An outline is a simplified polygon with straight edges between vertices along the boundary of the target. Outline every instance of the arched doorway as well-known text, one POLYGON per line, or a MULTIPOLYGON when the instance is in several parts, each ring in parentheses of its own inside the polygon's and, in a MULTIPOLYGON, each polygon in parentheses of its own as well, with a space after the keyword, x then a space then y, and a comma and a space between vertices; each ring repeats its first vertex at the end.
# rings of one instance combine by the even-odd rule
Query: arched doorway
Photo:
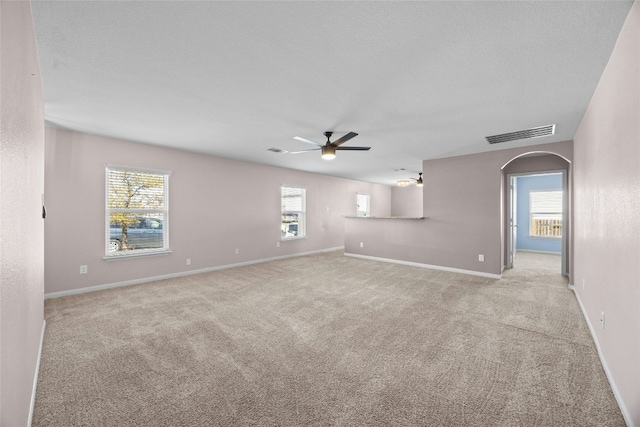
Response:
POLYGON ((503 216, 503 227, 504 269, 514 268, 518 231, 522 225, 517 223, 517 188, 515 184, 518 177, 555 174, 560 174, 562 183, 562 206, 561 219, 553 221, 553 228, 545 228, 555 234, 553 238, 561 240, 560 249, 561 260, 560 273, 565 276, 569 276, 570 270, 571 215, 571 175, 571 161, 556 153, 543 151, 532 151, 516 156, 510 160, 501 168, 502 172, 504 194, 503 205, 504 209, 503 216), (561 229, 561 236, 558 236, 558 229, 561 229))

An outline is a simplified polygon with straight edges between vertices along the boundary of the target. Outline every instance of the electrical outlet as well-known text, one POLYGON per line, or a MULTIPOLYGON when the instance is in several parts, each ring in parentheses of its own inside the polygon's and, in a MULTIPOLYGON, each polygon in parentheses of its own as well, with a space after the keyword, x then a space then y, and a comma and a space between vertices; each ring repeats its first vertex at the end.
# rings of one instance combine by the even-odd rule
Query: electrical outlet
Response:
POLYGON ((360 242, 360 248, 363 248, 364 247, 364 243, 362 242, 360 242))
POLYGON ((188 258, 186 260, 186 265, 191 265, 191 260, 192 259, 188 258))
POLYGON ((483 262, 485 261, 484 256, 483 254, 479 254, 478 256, 478 260, 479 262, 483 262))
POLYGON ((88 272, 88 266, 86 265, 81 265, 80 268, 80 274, 87 274, 88 272))
POLYGON ((601 316, 600 320, 601 324, 601 329, 604 329, 605 327, 605 315, 604 311, 601 311, 601 316))
POLYGON ((235 250, 235 254, 239 254, 240 251, 237 247, 235 250))
POLYGON ((280 241, 277 241, 276 243, 276 247, 280 247, 280 241))

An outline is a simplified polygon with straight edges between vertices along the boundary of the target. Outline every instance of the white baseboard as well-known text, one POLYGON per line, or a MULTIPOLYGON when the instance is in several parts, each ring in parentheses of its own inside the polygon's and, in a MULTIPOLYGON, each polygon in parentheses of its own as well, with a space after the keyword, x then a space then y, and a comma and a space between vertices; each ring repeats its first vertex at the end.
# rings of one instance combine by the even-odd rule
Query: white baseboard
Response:
POLYGON ((70 290, 50 293, 45 294, 45 299, 48 299, 102 290, 139 284, 155 281, 204 273, 219 270, 254 264, 262 263, 314 254, 330 252, 344 249, 344 246, 330 248, 280 256, 237 263, 225 265, 210 267, 202 269, 186 271, 157 276, 148 277, 119 282, 100 285, 70 290))
POLYGON ((40 364, 43 346, 45 332, 46 326, 46 320, 43 320, 39 347, 35 371, 32 388, 32 393, 31 398, 29 415, 27 427, 31 427, 32 423, 35 404, 36 395, 40 364))
POLYGON ((497 279, 501 279, 501 275, 476 271, 460 269, 448 267, 433 265, 392 259, 378 257, 349 253, 344 252, 344 255, 359 258, 377 261, 387 262, 423 268, 433 269, 450 272, 484 277, 497 279))
POLYGON ((587 324, 598 353, 599 358, 604 370, 606 376, 624 419, 628 427, 636 427, 633 422, 632 418, 623 401, 606 361, 598 341, 597 336, 584 307, 577 292, 575 292, 575 287, 570 284, 570 288, 574 291, 575 296, 577 300, 587 324))

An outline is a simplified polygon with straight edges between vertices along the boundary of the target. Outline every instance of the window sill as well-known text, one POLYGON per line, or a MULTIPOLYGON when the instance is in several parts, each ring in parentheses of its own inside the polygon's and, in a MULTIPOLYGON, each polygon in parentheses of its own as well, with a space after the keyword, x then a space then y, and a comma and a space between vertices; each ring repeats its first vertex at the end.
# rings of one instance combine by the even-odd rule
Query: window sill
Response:
POLYGON ((281 241, 284 242, 289 241, 302 240, 307 238, 307 236, 300 236, 302 237, 297 237, 281 238, 281 241))
POLYGON ((361 219, 382 219, 403 220, 421 220, 428 219, 425 217, 418 217, 396 216, 365 216, 367 217, 361 216, 344 216, 344 218, 361 219))
POLYGON ((128 259, 141 258, 159 256, 165 256, 170 254, 172 252, 169 250, 154 250, 150 251, 142 251, 134 253, 125 253, 113 255, 104 256, 102 260, 109 261, 114 261, 128 259))

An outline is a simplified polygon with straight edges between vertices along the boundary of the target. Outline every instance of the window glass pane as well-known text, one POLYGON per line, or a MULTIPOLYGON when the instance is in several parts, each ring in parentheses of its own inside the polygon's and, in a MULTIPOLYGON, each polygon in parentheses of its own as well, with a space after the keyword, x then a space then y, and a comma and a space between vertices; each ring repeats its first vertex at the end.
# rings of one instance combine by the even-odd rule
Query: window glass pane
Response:
POLYGON ((305 209, 306 211, 305 200, 306 190, 302 188, 286 187, 281 187, 281 239, 287 239, 305 236, 305 209))
POLYGON ((158 213, 142 215, 119 213, 112 213, 110 216, 110 237, 109 252, 138 250, 141 249, 160 249, 164 247, 164 234, 163 223, 164 217, 162 213, 158 213))
POLYGON ((167 204, 168 182, 169 172, 148 172, 120 167, 107 167, 106 233, 107 243, 106 255, 121 255, 128 252, 168 249, 168 215, 167 204))
POLYGON ((161 209, 164 205, 164 175, 126 170, 109 169, 108 173, 109 191, 109 208, 114 209, 161 209))
POLYGON ((356 216, 370 216, 370 195, 366 194, 357 194, 357 205, 356 216))
POLYGON ((537 237, 562 237, 562 204, 563 192, 560 190, 552 191, 534 191, 530 192, 530 235, 537 237))

